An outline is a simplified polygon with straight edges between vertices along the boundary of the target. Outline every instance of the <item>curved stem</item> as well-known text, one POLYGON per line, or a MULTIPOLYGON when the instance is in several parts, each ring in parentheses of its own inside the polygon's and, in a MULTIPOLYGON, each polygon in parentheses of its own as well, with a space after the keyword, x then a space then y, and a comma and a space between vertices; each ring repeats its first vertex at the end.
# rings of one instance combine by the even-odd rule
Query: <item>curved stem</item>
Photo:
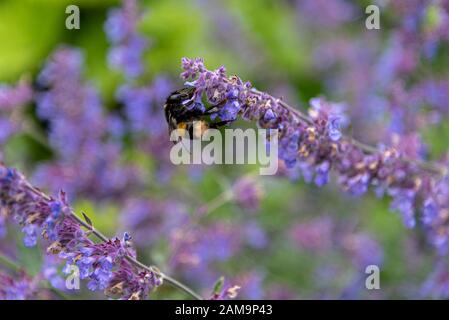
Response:
POLYGON ((21 266, 15 262, 13 261, 8 257, 1 253, 0 254, 0 264, 1 264, 14 271, 16 271, 16 272, 21 270, 21 266))
MULTIPOLYGON (((148 266, 139 261, 135 258, 129 255, 126 255, 125 258, 131 263, 135 266, 157 275, 164 281, 176 288, 186 293, 195 299, 200 300, 204 300, 201 296, 184 284, 173 278, 163 273, 152 266, 148 266)), ((89 224, 73 212, 73 210, 70 210, 70 216, 80 225, 88 230, 99 239, 104 242, 108 241, 109 238, 89 224)), ((38 189, 34 187, 27 183, 26 186, 32 192, 48 201, 52 200, 50 197, 38 189)))
MULTIPOLYGON (((432 173, 440 175, 445 176, 449 173, 449 170, 444 166, 436 164, 437 163, 428 162, 418 159, 412 159, 405 157, 401 158, 406 162, 416 165, 421 168, 432 173)), ((290 112, 291 114, 295 116, 309 125, 313 125, 313 120, 299 110, 291 106, 285 102, 279 99, 279 105, 290 112)), ((345 136, 344 138, 354 145, 361 149, 363 151, 370 154, 375 153, 380 151, 375 147, 368 145, 353 138, 345 136)), ((266 94, 254 88, 250 90, 257 95, 266 94)))

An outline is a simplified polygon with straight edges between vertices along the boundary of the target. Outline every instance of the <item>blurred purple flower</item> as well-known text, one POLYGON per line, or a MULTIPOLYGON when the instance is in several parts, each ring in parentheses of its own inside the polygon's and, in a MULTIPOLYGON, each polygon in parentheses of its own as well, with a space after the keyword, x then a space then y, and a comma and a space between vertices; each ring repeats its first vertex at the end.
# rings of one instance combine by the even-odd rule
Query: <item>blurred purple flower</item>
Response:
POLYGON ((92 87, 83 83, 82 73, 84 57, 80 51, 69 47, 61 47, 54 52, 47 62, 39 77, 40 85, 48 89, 37 94, 37 110, 38 116, 49 123, 50 131, 49 135, 50 143, 57 153, 57 157, 53 162, 41 164, 35 172, 34 179, 56 191, 62 188, 72 195, 86 194, 91 197, 103 198, 113 196, 123 191, 136 181, 136 170, 132 167, 121 165, 120 160, 122 145, 119 135, 123 134, 123 123, 117 116, 108 118, 103 113, 101 102, 98 92, 92 87))
POLYGON ((333 244, 333 229, 334 227, 333 222, 330 218, 326 217, 322 217, 320 218, 316 218, 310 221, 296 224, 289 230, 289 234, 295 245, 302 249, 308 250, 314 252, 329 250, 333 244))
POLYGON ((20 130, 22 119, 23 106, 30 102, 33 96, 33 92, 30 84, 23 78, 16 86, 12 86, 0 83, 0 145, 4 144, 9 137, 20 130))
POLYGON ((232 188, 233 199, 235 200, 237 204, 241 206, 245 210, 251 212, 257 211, 260 205, 261 198, 263 197, 264 192, 261 183, 254 177, 246 176, 237 180, 234 184, 232 188))
POLYGON ((21 273, 15 277, 10 276, 0 270, 0 300, 25 300, 34 297, 35 292, 37 288, 34 280, 23 272, 19 272, 21 273))
POLYGON ((135 78, 139 76, 143 73, 143 68, 142 57, 148 45, 148 41, 137 33, 137 25, 140 15, 137 0, 122 0, 122 7, 113 9, 109 11, 107 20, 104 26, 105 31, 112 46, 108 56, 109 64, 115 69, 120 70, 129 78, 135 78))

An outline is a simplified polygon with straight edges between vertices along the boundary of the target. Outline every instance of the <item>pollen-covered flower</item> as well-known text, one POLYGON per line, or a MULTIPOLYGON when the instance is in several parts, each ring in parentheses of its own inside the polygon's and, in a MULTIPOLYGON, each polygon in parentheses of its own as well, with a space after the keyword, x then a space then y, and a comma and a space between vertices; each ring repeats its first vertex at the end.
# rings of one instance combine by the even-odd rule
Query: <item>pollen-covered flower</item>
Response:
POLYGON ((151 273, 145 270, 139 273, 136 273, 128 262, 122 261, 118 271, 114 273, 109 282, 108 286, 105 290, 105 295, 112 297, 120 297, 120 299, 129 300, 140 300, 146 298, 152 289, 162 284, 162 279, 154 273, 151 273))
POLYGON ((104 290, 109 284, 110 279, 113 277, 113 267, 119 263, 124 257, 127 252, 125 248, 119 239, 114 239, 107 242, 98 244, 90 243, 69 252, 61 252, 59 256, 67 261, 66 270, 70 270, 70 265, 75 265, 79 267, 81 279, 89 279, 87 286, 91 291, 100 290, 104 290))

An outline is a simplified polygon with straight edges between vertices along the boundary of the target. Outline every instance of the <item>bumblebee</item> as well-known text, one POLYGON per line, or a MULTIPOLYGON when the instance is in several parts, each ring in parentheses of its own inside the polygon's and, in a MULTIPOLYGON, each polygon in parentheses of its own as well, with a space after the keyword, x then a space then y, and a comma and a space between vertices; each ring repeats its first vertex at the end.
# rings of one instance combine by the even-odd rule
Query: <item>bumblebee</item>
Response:
POLYGON ((217 106, 211 106, 210 108, 203 110, 199 110, 196 108, 191 108, 192 104, 195 103, 193 98, 195 93, 195 87, 185 87, 171 93, 168 97, 164 106, 164 110, 167 123, 168 123, 169 135, 171 135, 172 131, 177 129, 184 130, 189 133, 189 139, 200 138, 205 131, 210 128, 218 128, 230 122, 226 121, 218 122, 213 123, 207 119, 217 110, 217 106))

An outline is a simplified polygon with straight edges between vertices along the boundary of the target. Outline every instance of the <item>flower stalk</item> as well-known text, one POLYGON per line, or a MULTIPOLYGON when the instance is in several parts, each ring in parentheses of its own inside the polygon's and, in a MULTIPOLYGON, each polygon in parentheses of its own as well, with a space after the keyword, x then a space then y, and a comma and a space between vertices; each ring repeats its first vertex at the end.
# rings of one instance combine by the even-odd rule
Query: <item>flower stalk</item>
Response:
MULTIPOLYGON (((203 298, 198 294, 191 289, 186 285, 175 279, 165 274, 153 266, 148 266, 139 261, 135 258, 129 255, 125 255, 125 258, 131 263, 137 267, 145 270, 151 273, 157 274, 162 280, 176 288, 186 293, 193 298, 197 300, 202 300, 203 298)), ((90 225, 71 210, 70 215, 76 222, 88 230, 100 240, 106 243, 109 239, 105 235, 94 227, 95 226, 90 225)), ((51 201, 51 198, 43 192, 27 183, 27 188, 35 194, 40 196, 49 201, 51 201)))

